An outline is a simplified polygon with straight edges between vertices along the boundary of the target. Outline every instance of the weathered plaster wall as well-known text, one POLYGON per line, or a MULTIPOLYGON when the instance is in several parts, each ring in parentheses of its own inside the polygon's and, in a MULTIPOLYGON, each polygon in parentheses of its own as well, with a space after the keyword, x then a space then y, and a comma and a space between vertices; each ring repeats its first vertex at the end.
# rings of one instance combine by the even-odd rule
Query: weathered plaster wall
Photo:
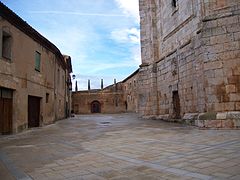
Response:
POLYGON ((40 124, 42 125, 51 123, 58 119, 61 119, 65 117, 65 88, 66 90, 65 81, 65 70, 57 62, 58 60, 54 54, 39 44, 14 26, 2 18, 0 20, 0 32, 4 31, 9 33, 12 37, 12 53, 10 61, 0 56, 0 86, 14 90, 13 97, 13 132, 17 132, 27 128, 28 118, 28 95, 41 97, 40 118, 40 124), (41 67, 40 72, 35 70, 35 51, 41 52, 41 67), (46 93, 49 93, 49 100, 46 104, 46 93), (61 82, 55 81, 58 75, 60 75, 61 82), (60 74, 56 73, 59 68, 60 74), (60 104, 56 104, 55 102, 60 102, 60 104))

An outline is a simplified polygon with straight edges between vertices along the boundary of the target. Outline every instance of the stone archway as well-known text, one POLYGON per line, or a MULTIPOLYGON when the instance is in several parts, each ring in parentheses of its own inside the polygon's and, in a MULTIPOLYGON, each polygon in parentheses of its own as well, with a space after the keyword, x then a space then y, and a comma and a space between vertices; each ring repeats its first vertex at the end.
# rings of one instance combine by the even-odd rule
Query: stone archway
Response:
POLYGON ((101 113, 101 103, 98 101, 93 101, 91 104, 91 113, 101 113))

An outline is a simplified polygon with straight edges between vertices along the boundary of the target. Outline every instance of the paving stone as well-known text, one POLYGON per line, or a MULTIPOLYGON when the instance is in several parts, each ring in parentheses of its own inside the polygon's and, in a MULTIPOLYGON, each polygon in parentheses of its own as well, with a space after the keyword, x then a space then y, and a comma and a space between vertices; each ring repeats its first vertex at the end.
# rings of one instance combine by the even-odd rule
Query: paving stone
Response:
POLYGON ((14 165, 34 179, 103 179, 111 179, 115 180, 128 179, 165 179, 238 179, 240 172, 240 168, 239 164, 240 160, 240 131, 228 130, 201 130, 193 127, 153 120, 144 120, 139 118, 134 114, 116 114, 114 115, 84 115, 69 119, 60 121, 53 125, 40 128, 36 131, 26 132, 10 136, 11 138, 0 137, 0 152, 4 152, 14 165), (111 120, 112 126, 100 130, 97 123, 106 119, 111 120), (19 146, 24 147, 27 143, 35 146, 27 146, 28 153, 26 153, 26 148, 19 148, 19 146))

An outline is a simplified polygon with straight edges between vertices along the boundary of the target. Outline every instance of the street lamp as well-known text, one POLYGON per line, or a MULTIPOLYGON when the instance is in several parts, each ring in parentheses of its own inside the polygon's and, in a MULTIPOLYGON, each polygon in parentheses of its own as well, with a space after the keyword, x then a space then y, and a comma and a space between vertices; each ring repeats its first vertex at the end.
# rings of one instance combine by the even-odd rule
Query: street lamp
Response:
POLYGON ((76 77, 76 75, 74 73, 72 76, 73 81, 76 77))

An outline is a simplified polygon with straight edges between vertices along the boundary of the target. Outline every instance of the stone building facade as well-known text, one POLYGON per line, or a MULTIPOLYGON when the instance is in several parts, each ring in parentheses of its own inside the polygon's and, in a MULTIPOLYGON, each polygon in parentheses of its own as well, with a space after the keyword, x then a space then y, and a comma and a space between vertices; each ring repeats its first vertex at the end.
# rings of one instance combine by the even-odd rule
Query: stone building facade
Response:
POLYGON ((138 112, 138 79, 138 75, 139 69, 137 70, 125 79, 122 82, 123 86, 124 102, 125 100, 126 110, 128 112, 138 112))
POLYGON ((72 104, 72 88, 71 73, 73 72, 72 68, 71 57, 67 55, 63 55, 66 66, 65 76, 66 78, 65 84, 66 92, 66 99, 65 103, 66 101, 65 110, 66 110, 65 115, 67 117, 71 116, 72 104))
POLYGON ((73 92, 72 95, 72 107, 74 111, 75 114, 81 114, 102 113, 119 113, 126 112, 126 106, 124 98, 123 90, 123 86, 122 83, 117 83, 102 89, 90 89, 85 91, 81 91, 73 92))
POLYGON ((101 89, 96 89, 90 90, 90 80, 88 86, 88 90, 80 91, 76 91, 72 93, 72 108, 75 114, 80 114, 103 113, 117 113, 134 112, 138 112, 138 75, 139 69, 134 72, 122 81, 111 85, 107 87, 103 88, 103 79, 101 82, 101 89))
POLYGON ((64 58, 64 57, 56 46, 49 41, 3 4, 0 1, 0 134, 13 133, 19 132, 27 128, 41 126, 52 123, 57 120, 65 118, 70 110, 70 106, 66 104, 71 103, 71 97, 69 91, 69 87, 71 86, 71 82, 69 79, 69 73, 71 73, 71 58, 64 58))
POLYGON ((139 113, 143 116, 164 119, 183 119, 192 124, 202 127, 214 127, 218 128, 225 127, 240 127, 240 37, 240 0, 234 0, 146 0, 139 0, 140 10, 141 42, 141 49, 142 61, 139 72, 139 113))

